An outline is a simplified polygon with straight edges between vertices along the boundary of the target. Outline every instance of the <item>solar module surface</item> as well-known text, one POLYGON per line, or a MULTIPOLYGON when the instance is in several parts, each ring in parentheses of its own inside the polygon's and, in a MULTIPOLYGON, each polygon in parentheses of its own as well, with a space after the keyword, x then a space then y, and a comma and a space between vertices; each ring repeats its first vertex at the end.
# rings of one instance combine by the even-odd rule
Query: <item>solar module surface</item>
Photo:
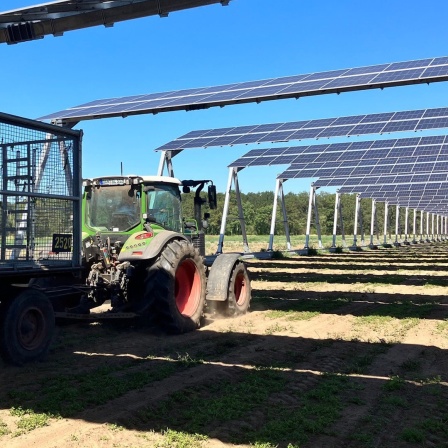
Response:
POLYGON ((244 144, 298 140, 326 138, 342 136, 349 136, 425 130, 448 127, 448 108, 435 108, 433 109, 425 109, 343 117, 299 121, 287 123, 274 123, 262 125, 254 125, 229 128, 213 129, 192 131, 158 148, 157 151, 244 144))
POLYGON ((448 170, 448 136, 429 136, 423 137, 330 144, 286 147, 251 150, 228 166, 242 168, 246 167, 289 164, 288 169, 277 177, 284 179, 294 178, 337 177, 355 175, 391 174, 403 172, 436 172, 448 170))
MULTIPOLYGON (((39 120, 62 120, 66 122, 78 122, 82 120, 180 110, 193 110, 226 105, 277 99, 298 98, 302 96, 317 95, 375 88, 444 81, 448 80, 448 57, 433 58, 363 67, 275 78, 210 87, 181 90, 151 94, 112 98, 94 101, 44 116, 39 120)), ((279 135, 278 140, 284 139, 279 135)))

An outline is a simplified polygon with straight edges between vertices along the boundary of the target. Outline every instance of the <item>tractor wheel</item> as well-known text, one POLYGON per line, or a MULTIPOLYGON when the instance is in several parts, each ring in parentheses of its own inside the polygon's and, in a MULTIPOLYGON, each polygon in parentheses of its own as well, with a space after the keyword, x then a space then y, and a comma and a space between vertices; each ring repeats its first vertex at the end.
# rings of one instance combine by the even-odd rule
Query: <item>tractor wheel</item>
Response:
POLYGON ((36 290, 28 289, 10 301, 5 307, 2 314, 0 345, 1 354, 5 361, 15 364, 21 365, 27 362, 36 361, 42 359, 48 352, 53 336, 55 324, 55 320, 53 308, 48 298, 42 293, 36 290))
POLYGON ((205 305, 206 281, 205 268, 201 257, 193 245, 185 240, 173 240, 166 245, 154 265, 149 268, 145 284, 145 302, 152 303, 151 312, 160 326, 170 333, 185 333, 199 328, 205 305))
POLYGON ((250 279, 245 264, 239 261, 234 267, 230 277, 228 288, 228 299, 226 304, 227 306, 226 314, 230 316, 237 315, 241 315, 246 313, 250 306, 251 294, 250 279))

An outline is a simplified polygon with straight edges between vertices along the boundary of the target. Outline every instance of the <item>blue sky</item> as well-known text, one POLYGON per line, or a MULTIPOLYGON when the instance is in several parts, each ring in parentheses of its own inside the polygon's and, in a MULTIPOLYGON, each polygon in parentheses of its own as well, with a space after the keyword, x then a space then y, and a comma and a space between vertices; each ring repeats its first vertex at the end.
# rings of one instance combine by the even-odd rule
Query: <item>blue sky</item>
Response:
MULTIPOLYGON (((358 0, 320 0, 232 0, 226 8, 218 4, 171 13, 168 18, 151 17, 118 23, 112 28, 97 27, 69 32, 61 37, 48 36, 41 40, 0 47, 0 110, 7 113, 34 118, 97 99, 224 84, 305 73, 448 55, 447 0, 404 0, 367 2, 358 0)), ((160 155, 154 149, 192 130, 369 113, 448 106, 448 83, 422 85, 282 100, 189 112, 183 111, 80 122, 75 128, 84 130, 83 159, 83 176, 90 177, 119 173, 121 161, 127 174, 156 174, 160 155)), ((224 191, 228 174, 227 165, 249 150, 260 146, 250 145, 185 151, 173 159, 175 175, 180 178, 212 178, 220 191, 224 191)), ((276 175, 287 167, 278 167, 244 169, 239 176, 242 192, 274 190, 276 175)), ((285 192, 308 190, 310 180, 292 180, 285 183, 285 192)), ((2 0, 0 8, 4 11, 38 3, 34 1, 2 0)))

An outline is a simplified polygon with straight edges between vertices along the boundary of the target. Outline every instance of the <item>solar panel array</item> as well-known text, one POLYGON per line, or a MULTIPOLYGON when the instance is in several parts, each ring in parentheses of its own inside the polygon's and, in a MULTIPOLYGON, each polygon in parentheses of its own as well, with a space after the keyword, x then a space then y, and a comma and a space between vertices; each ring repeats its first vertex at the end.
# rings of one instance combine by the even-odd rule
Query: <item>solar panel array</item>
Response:
POLYGON ((313 120, 308 120, 285 123, 276 123, 228 128, 193 131, 170 142, 158 148, 157 151, 180 149, 186 149, 213 146, 222 146, 244 144, 299 140, 361 135, 424 130, 448 127, 448 108, 427 109, 404 111, 313 120))
POLYGON ((142 95, 97 100, 41 117, 40 120, 62 120, 75 122, 90 119, 179 110, 192 110, 225 105, 286 98, 296 98, 307 96, 401 85, 444 81, 448 80, 448 56, 418 60, 383 64, 371 66, 305 74, 209 87, 189 89, 142 95))
POLYGON ((373 186, 359 185, 339 188, 339 193, 360 193, 362 197, 374 198, 380 201, 388 201, 393 205, 398 204, 403 207, 408 207, 426 211, 439 213, 448 212, 448 183, 416 183, 418 184, 400 185, 389 185, 373 186))
POLYGON ((289 168, 278 177, 283 179, 346 176, 353 175, 357 173, 364 175, 424 171, 448 171, 448 136, 441 136, 433 136, 397 139, 316 145, 286 147, 252 150, 230 164, 230 167, 245 167, 290 164, 289 168))
MULTIPOLYGON (((303 178, 320 178, 315 182, 316 186, 342 186, 341 192, 359 193, 376 198, 419 208, 439 207, 445 203, 443 198, 436 203, 431 191, 438 191, 432 185, 437 182, 448 182, 448 135, 422 137, 330 144, 261 149, 250 151, 234 162, 229 166, 242 168, 246 167, 289 164, 289 168, 277 177, 282 179, 303 178)), ((448 183, 442 184, 444 189, 448 189, 448 183)))

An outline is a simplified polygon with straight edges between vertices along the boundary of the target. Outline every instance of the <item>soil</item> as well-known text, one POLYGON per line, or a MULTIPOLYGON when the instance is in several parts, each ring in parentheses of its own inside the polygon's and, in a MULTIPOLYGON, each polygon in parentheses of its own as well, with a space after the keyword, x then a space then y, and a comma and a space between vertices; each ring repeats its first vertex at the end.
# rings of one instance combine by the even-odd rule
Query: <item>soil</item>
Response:
POLYGON ((278 447, 406 447, 413 446, 448 447, 448 354, 447 244, 441 243, 380 250, 292 257, 274 260, 248 260, 253 292, 251 311, 243 316, 223 319, 208 313, 200 330, 182 335, 166 335, 160 329, 127 323, 73 323, 58 326, 51 352, 45 361, 23 367, 0 365, 0 447, 118 447, 189 446, 218 447, 251 446, 278 447), (20 409, 30 414, 44 412, 53 414, 44 427, 22 427, 20 409), (331 374, 345 380, 335 391, 318 395, 319 387, 331 374), (168 429, 188 434, 202 434, 206 439, 193 441, 187 446, 169 436, 168 429), (324 409, 313 415, 314 404, 330 406, 335 415, 327 416, 324 409), (297 415, 296 424, 289 427, 277 418, 297 415), (262 369, 272 369, 278 381, 269 381, 262 369), (245 382, 251 373, 259 395, 245 382), (205 409, 210 417, 197 423, 205 409), (318 424, 324 413, 327 422, 323 427, 318 424), (274 422, 285 426, 277 431, 274 422))

